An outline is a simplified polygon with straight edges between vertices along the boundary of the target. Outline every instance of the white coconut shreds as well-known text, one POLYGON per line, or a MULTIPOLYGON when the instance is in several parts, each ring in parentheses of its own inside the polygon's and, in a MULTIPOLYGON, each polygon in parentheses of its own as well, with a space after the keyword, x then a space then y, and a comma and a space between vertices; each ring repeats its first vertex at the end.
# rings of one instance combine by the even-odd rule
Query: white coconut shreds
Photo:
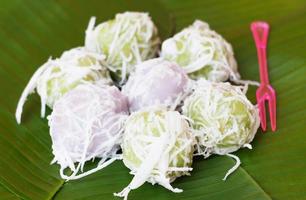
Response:
POLYGON ((248 85, 260 86, 258 82, 249 80, 240 80, 240 76, 237 69, 237 65, 232 47, 221 35, 211 29, 207 23, 197 19, 193 24, 173 36, 173 37, 166 40, 162 43, 161 56, 166 59, 178 63, 188 74, 192 79, 197 80, 203 78, 210 81, 216 82, 220 82, 229 80, 237 84, 248 85))
POLYGON ((101 53, 106 55, 106 61, 110 70, 116 73, 118 77, 121 77, 121 85, 125 82, 128 75, 134 70, 134 66, 148 59, 155 57, 157 53, 160 40, 157 34, 157 30, 148 13, 134 12, 125 12, 116 14, 115 19, 104 22, 95 27, 95 17, 91 18, 86 32, 85 47, 96 52, 101 53))
POLYGON ((237 65, 231 45, 220 35, 214 31, 210 29, 208 24, 197 19, 192 25, 184 29, 172 37, 164 41, 162 45, 161 56, 169 60, 177 62, 193 79, 204 78, 208 80, 218 82, 228 80, 226 79, 238 80, 240 76, 237 70, 237 65))
POLYGON ((118 193, 113 195, 122 197, 126 200, 130 191, 136 189, 146 182, 146 181, 152 183, 153 185, 157 183, 162 186, 173 192, 182 192, 182 190, 177 188, 173 188, 170 183, 180 176, 184 175, 188 175, 192 168, 190 167, 192 162, 193 146, 195 139, 191 133, 187 122, 182 115, 175 111, 168 111, 164 108, 157 107, 153 108, 148 108, 131 114, 126 123, 123 141, 122 143, 123 157, 124 164, 130 169, 134 177, 128 186, 118 193))
POLYGON ((60 166, 60 171, 61 177, 67 180, 76 179, 83 177, 105 167, 117 159, 121 159, 121 155, 117 154, 121 140, 124 122, 128 114, 127 98, 121 94, 117 87, 100 84, 84 84, 78 86, 64 95, 62 98, 55 103, 51 115, 48 117, 54 157, 53 163, 58 163, 60 166), (96 158, 102 158, 94 169, 83 173, 83 168, 86 161, 94 160, 96 158), (67 167, 72 171, 72 175, 65 175, 64 171, 67 167))
POLYGON ((132 112, 136 111, 145 107, 161 105, 166 106, 173 110, 177 107, 177 105, 181 102, 188 92, 190 88, 189 80, 187 74, 176 64, 172 62, 167 61, 160 58, 156 58, 144 62, 136 66, 135 72, 131 75, 126 84, 122 87, 122 92, 128 97, 130 110, 132 112))
MULTIPOLYGON (((241 87, 233 86, 228 83, 214 83, 203 80, 200 80, 195 83, 193 93, 185 100, 182 113, 192 120, 191 123, 198 141, 196 147, 197 152, 196 155, 202 155, 206 158, 212 154, 227 155, 235 159, 238 163, 228 172, 233 172, 240 164, 239 158, 231 154, 229 154, 243 147, 251 147, 249 143, 253 140, 259 126, 260 121, 257 107, 251 104, 243 92, 241 87)), ((230 174, 228 173, 225 178, 230 174)))
POLYGON ((103 63, 106 56, 87 51, 83 48, 75 48, 63 53, 61 57, 56 59, 50 59, 38 69, 33 75, 22 93, 18 103, 15 116, 18 123, 20 123, 24 104, 28 95, 32 93, 36 90, 40 97, 41 101, 41 117, 45 117, 45 107, 46 103, 51 109, 54 103, 63 95, 68 91, 80 84, 90 82, 100 82, 104 84, 111 84, 112 82, 110 78, 109 73, 103 63))

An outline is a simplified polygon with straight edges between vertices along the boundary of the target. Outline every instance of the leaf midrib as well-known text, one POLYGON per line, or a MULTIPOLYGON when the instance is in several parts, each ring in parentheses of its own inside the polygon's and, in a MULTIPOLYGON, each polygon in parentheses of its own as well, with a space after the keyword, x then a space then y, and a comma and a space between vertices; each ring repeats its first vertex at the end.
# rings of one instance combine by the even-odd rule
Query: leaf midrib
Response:
MULTIPOLYGON (((272 200, 272 198, 263 188, 249 173, 246 169, 241 166, 237 169, 240 170, 247 175, 247 176, 250 180, 251 181, 255 184, 253 185, 256 185, 262 192, 263 193, 265 194, 267 198, 272 200)), ((231 159, 234 164, 236 162, 231 159)), ((230 159, 229 157, 228 159, 230 159)))

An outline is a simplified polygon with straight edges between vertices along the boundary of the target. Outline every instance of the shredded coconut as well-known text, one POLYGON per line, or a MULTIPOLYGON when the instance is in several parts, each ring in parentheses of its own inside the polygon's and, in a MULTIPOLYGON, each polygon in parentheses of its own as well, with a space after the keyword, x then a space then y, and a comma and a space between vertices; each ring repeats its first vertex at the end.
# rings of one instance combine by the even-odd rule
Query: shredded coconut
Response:
POLYGON ((61 166, 60 173, 62 178, 69 180, 80 178, 90 174, 107 166, 117 159, 121 159, 121 155, 117 154, 123 131, 123 125, 128 113, 127 100, 120 92, 117 88, 101 84, 96 85, 90 84, 84 84, 78 86, 66 94, 59 100, 54 105, 52 113, 48 118, 49 122, 53 153, 55 158, 51 163, 57 163, 61 166), (95 158, 101 158, 99 164, 93 169, 84 173, 79 174, 79 172, 83 172, 83 168, 86 161, 91 160, 95 158), (65 175, 64 171, 67 167, 71 169, 72 173, 70 176, 65 175))
POLYGON ((237 65, 231 45, 220 35, 214 31, 210 29, 208 24, 197 19, 192 25, 184 29, 172 37, 164 41, 162 45, 161 56, 169 60, 177 62, 190 76, 192 78, 197 79, 202 77, 208 80, 217 82, 229 80, 239 80, 240 76, 237 70, 237 65))
POLYGON ((63 53, 61 57, 57 59, 51 59, 51 58, 34 73, 24 90, 19 100, 16 111, 16 120, 20 124, 23 107, 24 104, 28 95, 36 90, 41 99, 41 117, 45 117, 45 107, 46 103, 51 109, 54 103, 64 94, 79 84, 87 82, 96 82, 98 81, 104 84, 112 84, 109 73, 104 65, 104 60, 105 56, 87 51, 83 48, 75 48, 63 53))
POLYGON ((236 156, 232 154, 226 154, 227 156, 232 158, 235 159, 236 162, 234 166, 230 169, 228 171, 224 177, 223 180, 225 181, 229 175, 233 173, 237 168, 238 170, 239 165, 240 167, 241 162, 238 156, 236 156))
POLYGON ((86 32, 85 47, 95 52, 105 54, 106 56, 106 60, 109 69, 117 74, 121 79, 121 84, 123 84, 127 78, 128 75, 134 70, 134 66, 146 60, 154 57, 157 53, 160 40, 157 35, 157 29, 153 23, 148 13, 132 12, 126 12, 115 15, 115 19, 99 24, 94 28, 95 21, 95 17, 92 17, 87 28, 86 32))
POLYGON ((188 82, 189 82, 187 74, 178 66, 174 63, 159 58, 146 61, 136 66, 136 70, 131 76, 124 87, 123 85, 122 92, 128 97, 129 101, 130 111, 136 111, 145 107, 161 105, 166 106, 174 110, 177 106, 186 96, 188 92, 189 86, 188 82))
POLYGON ((196 151, 197 149, 196 155, 202 155, 206 158, 212 154, 227 155, 235 159, 237 163, 228 173, 225 178, 236 169, 240 163, 239 159, 230 153, 235 151, 242 147, 246 147, 251 148, 250 142, 253 140, 260 123, 257 107, 251 104, 243 92, 243 87, 233 86, 228 83, 214 83, 203 80, 199 80, 194 84, 193 93, 185 100, 182 113, 192 120, 190 122, 194 130, 193 131, 197 138, 196 151))
POLYGON ((157 108, 133 113, 127 120, 125 130, 122 146, 123 154, 123 160, 126 166, 131 170, 131 174, 134 174, 134 177, 130 184, 120 192, 113 195, 122 197, 126 200, 130 191, 139 187, 147 181, 153 184, 157 183, 170 190, 173 192, 182 192, 182 189, 174 188, 169 184, 180 176, 187 174, 192 170, 191 165, 192 161, 193 145, 196 142, 190 131, 187 121, 176 111, 167 111, 157 107, 157 108))

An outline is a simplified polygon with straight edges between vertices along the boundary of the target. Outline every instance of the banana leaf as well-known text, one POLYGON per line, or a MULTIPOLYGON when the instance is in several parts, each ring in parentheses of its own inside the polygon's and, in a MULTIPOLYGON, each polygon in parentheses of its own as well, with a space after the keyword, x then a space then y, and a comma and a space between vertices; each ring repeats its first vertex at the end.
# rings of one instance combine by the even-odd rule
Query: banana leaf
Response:
MULTIPOLYGON (((205 160, 199 157, 195 159, 191 176, 179 178, 174 182, 174 186, 184 189, 184 193, 174 194, 159 186, 146 184, 130 194, 129 199, 159 199, 163 200, 178 199, 192 200, 201 199, 292 199, 306 199, 306 62, 306 2, 302 0, 231 1, 221 0, 216 1, 210 0, 163 0, 157 1, 119 0, 115 1, 83 0, 47 0, 43 1, 1 0, 0 5, 0 175, 0 199, 31 199, 35 200, 56 199, 120 199, 113 196, 113 192, 118 192, 128 184, 132 177, 121 161, 117 161, 108 167, 94 174, 79 180, 66 182, 61 179, 58 172, 59 166, 50 164, 52 159, 51 142, 46 119, 39 118, 40 103, 37 95, 30 95, 24 109, 23 123, 18 126, 14 118, 15 108, 22 90, 34 71, 50 56, 59 56, 64 50, 83 45, 86 26, 90 16, 97 16, 98 22, 112 18, 115 13, 126 11, 148 11, 158 27, 161 37, 165 39, 190 24, 196 19, 207 21, 213 29, 220 33, 233 45, 242 79, 259 80, 257 56, 249 25, 253 20, 267 20, 271 26, 268 48, 268 57, 270 80, 277 93, 277 116, 278 128, 275 133, 269 132, 263 133, 259 130, 252 144, 253 150, 243 149, 236 153, 243 163, 236 172, 225 181, 222 181, 224 174, 235 163, 231 158, 215 156, 205 160)), ((255 103, 255 87, 251 87, 248 93, 250 100, 255 103)), ((88 163, 89 168, 96 163, 88 163)))

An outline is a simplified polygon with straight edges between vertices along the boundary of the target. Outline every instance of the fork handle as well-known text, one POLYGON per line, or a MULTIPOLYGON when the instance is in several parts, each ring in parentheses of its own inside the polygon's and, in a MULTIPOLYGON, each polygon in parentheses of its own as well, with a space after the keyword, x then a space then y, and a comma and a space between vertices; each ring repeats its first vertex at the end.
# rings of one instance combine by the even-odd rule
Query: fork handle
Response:
POLYGON ((268 73, 267 64, 267 60, 266 51, 268 36, 269 31, 269 27, 268 23, 261 21, 256 21, 251 24, 251 30, 253 34, 253 38, 254 38, 257 50, 259 66, 260 70, 260 76, 261 84, 266 85, 270 84, 269 83, 268 73))

